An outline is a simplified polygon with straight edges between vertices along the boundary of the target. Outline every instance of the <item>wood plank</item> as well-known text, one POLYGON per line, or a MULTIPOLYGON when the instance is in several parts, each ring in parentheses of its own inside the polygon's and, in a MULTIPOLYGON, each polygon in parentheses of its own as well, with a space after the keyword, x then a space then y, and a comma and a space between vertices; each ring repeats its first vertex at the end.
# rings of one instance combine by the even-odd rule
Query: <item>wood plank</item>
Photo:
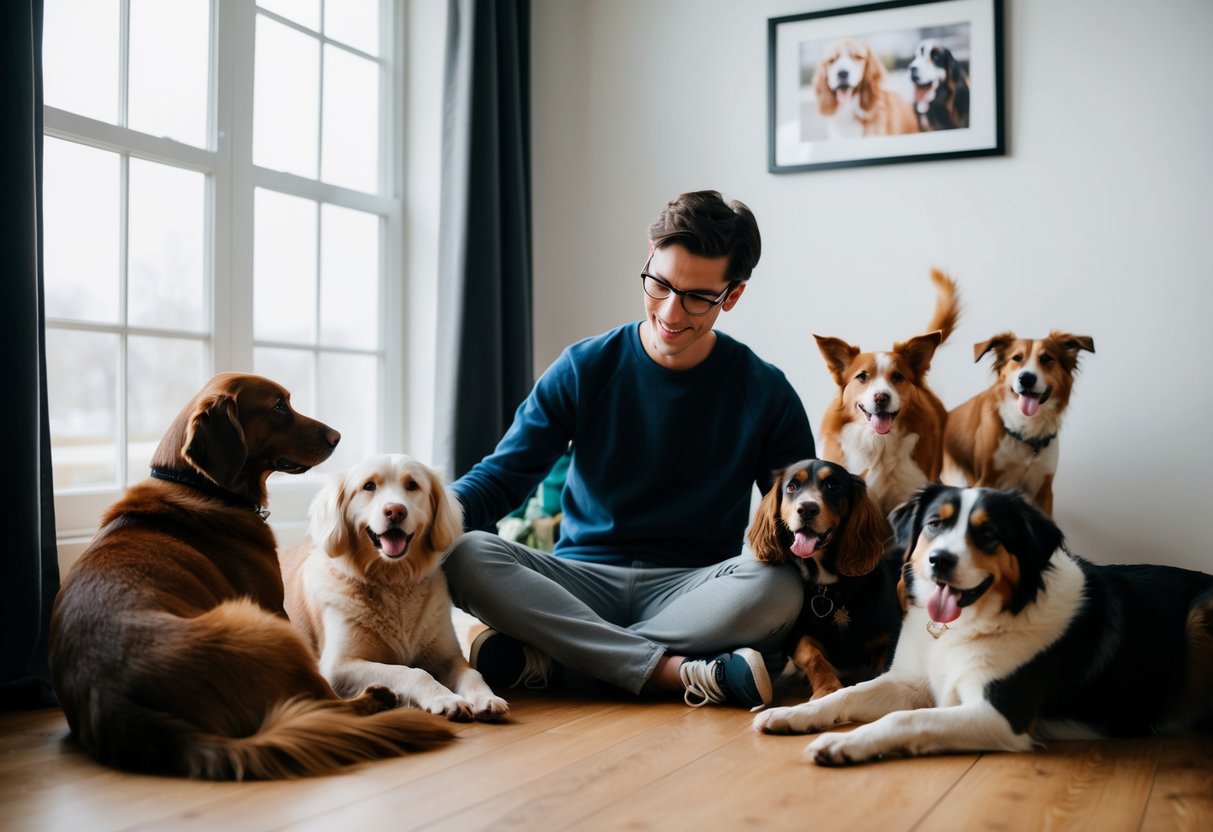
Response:
POLYGON ((69 733, 65 718, 61 710, 54 708, 6 714, 0 722, 0 773, 50 761, 72 748, 65 743, 69 733))
POLYGON ((1193 734, 1165 739, 1154 785, 1142 824, 1142 832, 1195 832, 1213 829, 1213 734, 1193 734))
POLYGON ((955 788, 926 816, 922 829, 943 829, 1058 830, 1087 829, 1109 832, 1139 829, 1161 752, 1161 741, 1147 739, 1131 741, 1056 742, 1040 753, 986 753, 955 788))
POLYGON ((619 799, 578 826, 585 829, 696 830, 733 827, 787 829, 822 827, 841 829, 879 829, 885 832, 909 829, 974 764, 975 755, 893 761, 845 769, 819 767, 805 759, 802 751, 812 737, 759 735, 748 728, 748 713, 746 731, 722 747, 619 799))

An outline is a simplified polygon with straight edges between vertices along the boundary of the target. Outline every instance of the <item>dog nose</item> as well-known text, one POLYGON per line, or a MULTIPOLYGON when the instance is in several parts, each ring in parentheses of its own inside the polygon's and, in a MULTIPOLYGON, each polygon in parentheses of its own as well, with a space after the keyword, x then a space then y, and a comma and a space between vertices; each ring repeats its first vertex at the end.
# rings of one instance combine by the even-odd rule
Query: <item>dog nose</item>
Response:
POLYGON ((820 507, 816 502, 806 501, 797 505, 797 513, 801 518, 810 520, 816 517, 820 512, 820 507))
POLYGON ((330 448, 335 448, 338 444, 341 438, 341 434, 333 428, 326 428, 323 436, 330 448))
POLYGON ((1037 380, 1037 376, 1030 371, 1020 372, 1019 381, 1021 388, 1027 390, 1035 387, 1037 380))
POLYGON ((384 506, 384 515, 390 522, 397 523, 401 521, 407 517, 407 509, 403 504, 395 503, 390 503, 384 506))
POLYGON ((874 394, 873 398, 874 404, 879 408, 885 408, 889 403, 891 398, 888 393, 881 392, 874 394))
POLYGON ((848 79, 849 75, 849 70, 844 69, 840 69, 837 74, 837 76, 840 81, 844 81, 848 79))
POLYGON ((951 573, 956 567, 958 563, 958 556, 946 550, 933 550, 928 557, 936 577, 944 577, 951 573))

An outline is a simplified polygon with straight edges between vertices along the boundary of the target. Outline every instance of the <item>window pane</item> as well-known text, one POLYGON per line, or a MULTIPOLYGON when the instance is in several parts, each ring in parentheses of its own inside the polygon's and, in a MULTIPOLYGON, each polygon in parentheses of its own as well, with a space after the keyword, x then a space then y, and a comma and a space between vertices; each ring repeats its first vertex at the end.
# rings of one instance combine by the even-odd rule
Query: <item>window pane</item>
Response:
POLYGON ((341 0, 337 2, 329 1, 324 6, 324 17, 325 35, 373 55, 379 54, 379 0, 341 0))
POLYGON ((258 188, 255 193, 254 242, 254 338, 263 341, 279 341, 311 344, 315 342, 316 292, 316 240, 317 206, 315 202, 258 188))
POLYGON ((287 389, 291 395, 291 404, 294 409, 305 415, 314 417, 315 412, 313 378, 314 353, 309 350, 298 350, 267 348, 255 348, 254 353, 254 372, 276 382, 287 389))
POLYGON ((56 490, 89 486, 112 486, 117 484, 117 382, 119 339, 115 334, 81 332, 50 328, 46 332, 49 416, 52 437, 53 477, 56 490))
MULTIPOLYGON (((315 31, 319 31, 320 14, 319 9, 319 0, 260 0, 256 5, 300 24, 315 31)), ((345 2, 345 0, 330 0, 330 2, 345 2)))
POLYGON ((257 17, 254 98, 254 164, 311 178, 317 178, 317 154, 319 107, 319 41, 263 16, 257 17))
POLYGON ((379 278, 380 248, 379 237, 380 219, 378 215, 326 204, 321 208, 321 302, 320 307, 321 343, 325 345, 371 349, 379 348, 379 278))
POLYGON ((47 105, 117 125, 119 116, 119 68, 120 0, 46 0, 44 11, 43 56, 44 100, 47 105))
POLYGON ((131 158, 129 176, 128 320, 132 325, 200 331, 206 331, 208 318, 204 276, 205 196, 204 174, 131 158))
POLYGON ((44 141, 44 246, 46 313, 48 317, 115 323, 119 321, 119 256, 121 181, 121 160, 117 154, 74 143, 46 137, 44 141))
POLYGON ((201 341, 130 336, 128 343, 128 482, 135 482, 147 476, 152 455, 171 422, 202 386, 208 377, 206 373, 206 344, 201 341))
POLYGON ((332 354, 321 353, 319 365, 317 418, 339 431, 343 436, 332 457, 317 470, 334 471, 350 467, 376 451, 377 439, 377 415, 380 404, 379 399, 378 359, 372 356, 332 354))
POLYGON ((208 82, 209 74, 210 4, 208 0, 130 0, 130 47, 128 93, 128 127, 145 133, 172 138, 199 147, 207 146, 208 82))
POLYGON ((332 46, 325 46, 324 98, 323 177, 326 182, 367 192, 378 192, 379 154, 379 64, 332 46))

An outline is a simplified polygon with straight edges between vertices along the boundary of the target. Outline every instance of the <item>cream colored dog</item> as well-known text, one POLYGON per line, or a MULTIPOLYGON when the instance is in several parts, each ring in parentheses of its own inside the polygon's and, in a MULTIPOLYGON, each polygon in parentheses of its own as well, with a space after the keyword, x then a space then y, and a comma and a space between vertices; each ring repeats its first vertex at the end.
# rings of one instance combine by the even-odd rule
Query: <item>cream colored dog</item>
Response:
POLYGON ((289 617, 319 652, 321 672, 340 695, 354 695, 372 684, 389 687, 404 703, 456 720, 498 720, 508 712, 507 702, 496 695, 464 658, 452 624, 450 596, 440 565, 444 553, 462 532, 460 512, 434 471, 407 455, 394 454, 372 457, 333 479, 311 503, 309 539, 280 554, 289 617))

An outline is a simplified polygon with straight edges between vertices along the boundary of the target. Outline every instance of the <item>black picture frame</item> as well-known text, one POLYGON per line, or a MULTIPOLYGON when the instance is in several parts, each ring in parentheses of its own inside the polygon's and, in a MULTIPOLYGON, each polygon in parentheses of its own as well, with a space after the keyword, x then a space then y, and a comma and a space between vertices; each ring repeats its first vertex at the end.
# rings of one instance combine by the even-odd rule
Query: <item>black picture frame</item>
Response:
POLYGON ((768 19, 768 171, 780 173, 1005 154, 1002 0, 894 0, 768 19))

